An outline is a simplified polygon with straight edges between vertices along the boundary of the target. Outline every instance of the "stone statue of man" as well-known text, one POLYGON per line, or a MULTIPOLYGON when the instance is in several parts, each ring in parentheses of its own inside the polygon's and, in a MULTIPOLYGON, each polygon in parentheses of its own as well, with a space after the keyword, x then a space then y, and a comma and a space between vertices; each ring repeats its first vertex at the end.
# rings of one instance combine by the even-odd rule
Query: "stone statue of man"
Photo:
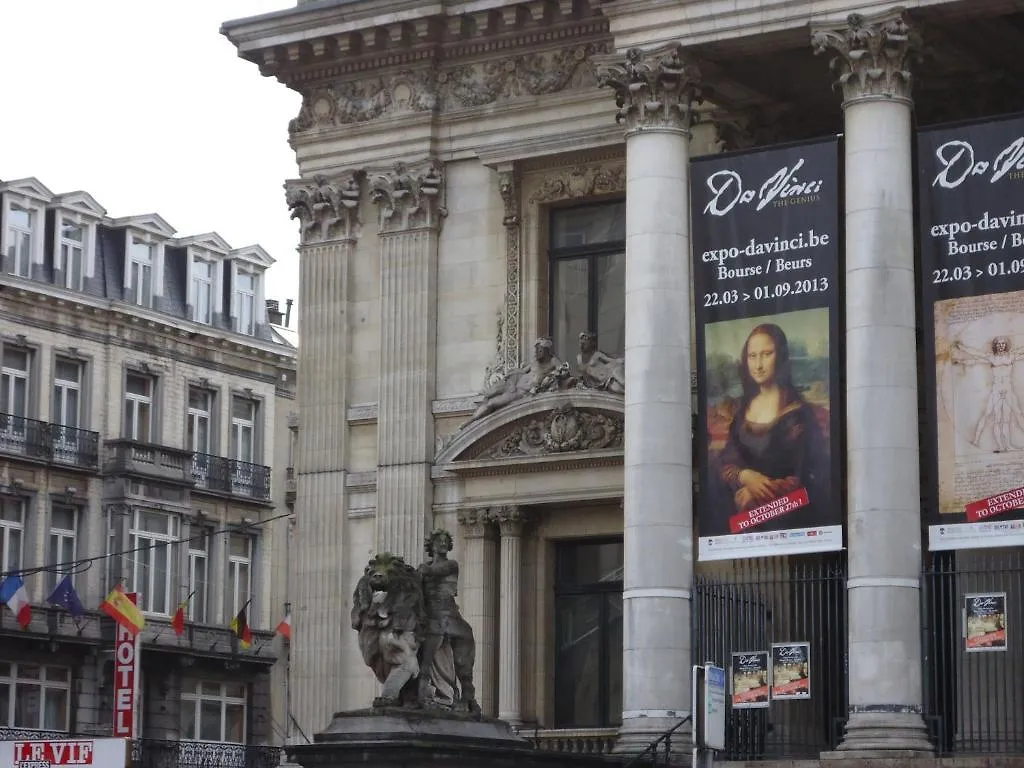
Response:
POLYGON ((554 355, 552 338, 548 337, 539 337, 534 344, 534 359, 527 365, 511 370, 499 381, 486 388, 481 394, 482 400, 466 424, 470 423, 517 401, 525 396, 558 389, 565 385, 569 376, 568 367, 554 355))
POLYGON ((585 387, 602 390, 617 394, 624 394, 625 388, 624 359, 613 357, 599 350, 596 333, 589 331, 585 331, 579 334, 580 350, 577 356, 580 383, 585 387))

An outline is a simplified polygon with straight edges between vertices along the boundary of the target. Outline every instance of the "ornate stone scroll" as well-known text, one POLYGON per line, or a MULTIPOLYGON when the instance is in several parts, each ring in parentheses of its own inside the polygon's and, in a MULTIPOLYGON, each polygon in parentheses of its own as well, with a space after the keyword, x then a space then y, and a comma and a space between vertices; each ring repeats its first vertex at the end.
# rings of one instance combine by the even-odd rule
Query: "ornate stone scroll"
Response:
POLYGON ((699 96, 698 85, 701 77, 699 69, 685 59, 682 45, 674 43, 651 50, 632 48, 627 51, 624 58, 617 55, 607 55, 595 57, 598 85, 610 87, 615 91, 617 108, 616 122, 625 122, 627 133, 636 130, 659 128, 670 128, 688 131, 692 120, 691 106, 699 96))
POLYGON ((532 456, 579 451, 622 448, 623 442, 623 418, 595 411, 578 409, 571 405, 565 406, 522 423, 497 444, 487 449, 479 458, 488 459, 511 458, 519 456, 532 456))
POLYGON ((359 208, 362 182, 365 176, 364 171, 352 171, 332 179, 317 174, 311 181, 294 181, 286 184, 286 200, 293 219, 298 219, 300 223, 300 242, 305 245, 333 240, 353 240, 358 238, 361 226, 359 208))
POLYGON ((446 212, 443 202, 444 168, 438 160, 431 158, 413 167, 401 162, 396 163, 392 171, 374 175, 371 181, 370 192, 371 201, 378 206, 379 218, 379 232, 384 233, 405 231, 418 228, 438 228, 446 212))
POLYGON ((830 66, 837 76, 836 86, 841 87, 846 102, 860 98, 880 97, 910 99, 913 78, 908 64, 920 48, 920 36, 910 25, 903 14, 890 12, 880 16, 866 17, 860 14, 849 14, 846 27, 838 29, 817 29, 812 32, 812 44, 817 55, 831 49, 838 54, 830 60, 830 66))

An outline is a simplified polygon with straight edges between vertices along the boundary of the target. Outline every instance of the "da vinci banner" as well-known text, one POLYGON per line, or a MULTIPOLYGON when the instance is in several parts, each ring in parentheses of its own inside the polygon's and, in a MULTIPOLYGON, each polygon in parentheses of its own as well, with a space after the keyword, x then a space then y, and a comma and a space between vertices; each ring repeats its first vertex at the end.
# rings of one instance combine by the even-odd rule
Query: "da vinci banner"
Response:
POLYGON ((939 127, 918 133, 925 387, 929 419, 924 453, 930 465, 931 491, 929 538, 931 550, 1013 546, 1024 544, 1024 116, 995 121, 939 127))
POLYGON ((692 162, 692 245, 696 299, 696 350, 698 365, 699 560, 714 560, 842 549, 838 330, 839 178, 836 139, 757 151, 704 157, 692 162))

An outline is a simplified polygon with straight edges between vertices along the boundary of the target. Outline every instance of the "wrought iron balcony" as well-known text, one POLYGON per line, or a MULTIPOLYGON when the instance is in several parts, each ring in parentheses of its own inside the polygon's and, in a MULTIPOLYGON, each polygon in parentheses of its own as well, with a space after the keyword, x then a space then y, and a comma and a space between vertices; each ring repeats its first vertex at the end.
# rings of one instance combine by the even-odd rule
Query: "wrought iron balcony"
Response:
POLYGON ((267 500, 270 496, 270 468, 266 466, 240 461, 203 453, 194 453, 192 457, 192 478, 197 489, 204 489, 214 492, 246 497, 259 500, 267 500))
POLYGON ((132 768, 276 768, 282 760, 282 750, 277 747, 191 741, 166 741, 147 739, 141 739, 134 742, 132 750, 132 768))
POLYGON ((97 469, 99 462, 99 433, 91 431, 45 422, 0 412, 0 453, 10 454, 61 465, 89 469, 97 469))
POLYGON ((69 733, 62 731, 4 727, 0 727, 0 741, 25 741, 56 740, 69 738, 69 733))
POLYGON ((129 475, 192 485, 192 478, 190 470, 191 451, 126 439, 106 440, 107 456, 104 468, 105 472, 116 475, 129 475))

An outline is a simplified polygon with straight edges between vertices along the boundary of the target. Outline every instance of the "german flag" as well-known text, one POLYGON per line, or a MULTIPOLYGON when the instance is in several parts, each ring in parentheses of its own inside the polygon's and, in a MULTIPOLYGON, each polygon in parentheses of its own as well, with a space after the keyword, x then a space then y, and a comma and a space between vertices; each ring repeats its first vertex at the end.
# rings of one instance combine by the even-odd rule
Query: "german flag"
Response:
POLYGON ((239 641, 240 645, 243 649, 247 649, 251 647, 253 638, 252 632, 247 620, 246 611, 252 600, 246 602, 236 616, 231 622, 230 626, 233 633, 239 641))

